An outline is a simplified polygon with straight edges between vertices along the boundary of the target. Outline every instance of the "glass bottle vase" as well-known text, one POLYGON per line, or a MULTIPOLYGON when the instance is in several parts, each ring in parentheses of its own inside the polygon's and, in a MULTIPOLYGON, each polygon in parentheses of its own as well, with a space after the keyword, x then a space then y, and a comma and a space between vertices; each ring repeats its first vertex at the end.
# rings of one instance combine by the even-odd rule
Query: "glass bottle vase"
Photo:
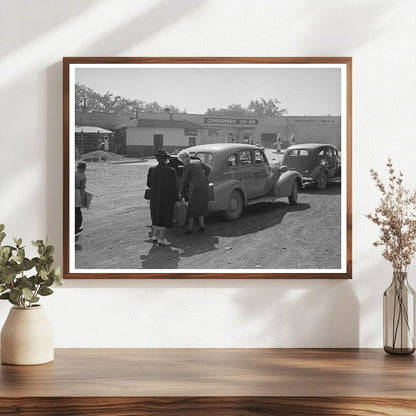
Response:
POLYGON ((415 350, 415 292, 408 283, 407 278, 407 272, 395 272, 393 274, 392 284, 385 290, 383 297, 383 327, 384 349, 387 353, 394 354, 412 354, 415 350))

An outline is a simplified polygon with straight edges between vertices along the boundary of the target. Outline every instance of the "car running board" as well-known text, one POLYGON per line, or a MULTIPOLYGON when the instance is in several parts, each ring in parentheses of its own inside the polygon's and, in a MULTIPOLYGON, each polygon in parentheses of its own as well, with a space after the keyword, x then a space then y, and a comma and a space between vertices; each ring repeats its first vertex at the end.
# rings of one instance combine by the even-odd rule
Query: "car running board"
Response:
MULTIPOLYGON (((261 197, 249 200, 248 202, 247 200, 246 206, 248 206, 256 204, 265 202, 267 203, 271 203, 282 202, 279 200, 281 199, 274 196, 263 196, 265 197, 261 197)), ((281 198, 283 198, 282 196, 281 198)))

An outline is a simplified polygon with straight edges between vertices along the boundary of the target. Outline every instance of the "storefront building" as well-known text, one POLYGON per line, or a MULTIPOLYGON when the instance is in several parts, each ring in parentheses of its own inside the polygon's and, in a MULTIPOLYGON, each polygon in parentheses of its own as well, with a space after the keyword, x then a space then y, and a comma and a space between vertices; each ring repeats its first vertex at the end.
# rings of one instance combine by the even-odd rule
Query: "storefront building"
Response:
POLYGON ((262 146, 271 148, 280 134, 281 142, 284 149, 294 142, 298 144, 303 143, 325 143, 334 145, 341 151, 341 116, 283 116, 281 117, 268 117, 262 118, 259 128, 260 140, 262 146))
POLYGON ((156 153, 159 149, 163 149, 171 153, 177 153, 182 149, 196 145, 199 141, 201 126, 188 121, 155 119, 146 119, 139 118, 129 121, 115 128, 116 136, 125 143, 124 154, 132 157, 136 157, 140 158, 150 156, 156 153))
MULTIPOLYGON (((124 143, 121 153, 135 157, 144 157, 154 154, 158 149, 163 148, 172 153, 194 145, 221 142, 258 144, 267 148, 275 148, 277 139, 280 138, 281 147, 284 149, 293 143, 327 143, 335 145, 341 151, 341 116, 287 116, 258 118, 254 117, 233 117, 213 116, 202 114, 172 113, 149 113, 136 113, 130 120, 112 128, 117 142, 124 143)), ((90 124, 95 121, 89 119, 90 124)))
POLYGON ((255 142, 256 129, 259 127, 259 119, 244 117, 236 118, 232 117, 212 116, 201 116, 203 121, 204 130, 206 137, 205 139, 207 143, 217 142, 240 143, 238 142, 253 143, 255 142))

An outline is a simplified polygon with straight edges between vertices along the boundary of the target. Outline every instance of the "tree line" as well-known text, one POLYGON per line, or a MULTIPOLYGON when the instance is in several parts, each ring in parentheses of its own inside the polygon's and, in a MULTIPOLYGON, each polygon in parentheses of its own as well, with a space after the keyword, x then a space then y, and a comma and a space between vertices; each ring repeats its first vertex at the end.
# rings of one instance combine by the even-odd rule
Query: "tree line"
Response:
POLYGON ((168 105, 162 106, 156 102, 147 102, 142 100, 125 98, 118 95, 114 96, 112 93, 108 92, 101 94, 82 84, 76 83, 75 86, 75 110, 82 110, 84 106, 84 99, 88 110, 103 112, 109 112, 114 113, 118 112, 129 113, 133 113, 137 110, 140 112, 163 112, 167 106, 173 112, 179 112, 179 109, 173 105, 168 105))
MULTIPOLYGON (((134 113, 135 111, 144 112, 164 112, 168 107, 170 112, 179 113, 179 108, 172 104, 162 105, 156 102, 147 102, 142 100, 125 98, 118 95, 114 96, 112 93, 108 92, 101 94, 82 84, 76 82, 75 87, 75 106, 76 110, 82 110, 84 106, 84 102, 89 110, 103 112, 115 112, 134 113)), ((262 98, 251 100, 246 108, 240 104, 233 103, 224 108, 220 108, 212 107, 207 109, 205 113, 207 115, 243 117, 248 116, 256 117, 273 116, 281 116, 287 114, 287 109, 280 106, 281 102, 277 99, 267 99, 262 98)))

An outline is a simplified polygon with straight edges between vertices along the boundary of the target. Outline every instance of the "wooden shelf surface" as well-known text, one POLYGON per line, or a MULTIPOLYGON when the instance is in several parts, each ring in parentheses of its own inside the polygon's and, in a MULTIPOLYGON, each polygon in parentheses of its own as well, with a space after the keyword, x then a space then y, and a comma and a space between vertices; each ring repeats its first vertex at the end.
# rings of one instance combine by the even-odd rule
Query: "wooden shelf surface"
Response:
POLYGON ((38 366, 15 366, 1 365, 0 370, 0 414, 38 415, 170 415, 254 415, 258 414, 283 415, 362 415, 378 411, 388 415, 416 415, 416 362, 414 356, 393 356, 385 354, 381 349, 57 349, 54 362, 38 366), (17 413, 10 413, 10 409, 15 409, 17 413))

